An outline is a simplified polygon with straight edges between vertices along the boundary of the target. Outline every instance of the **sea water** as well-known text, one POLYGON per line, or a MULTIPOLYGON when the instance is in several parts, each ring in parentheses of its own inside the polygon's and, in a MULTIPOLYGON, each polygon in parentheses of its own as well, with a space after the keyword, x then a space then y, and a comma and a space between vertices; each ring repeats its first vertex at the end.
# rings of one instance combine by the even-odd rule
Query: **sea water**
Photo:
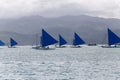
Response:
POLYGON ((84 46, 81 48, 69 48, 71 47, 63 48, 57 48, 54 50, 36 50, 31 48, 31 46, 19 46, 16 48, 14 48, 0 47, 0 80, 120 80, 120 48, 102 48, 98 46, 84 46))

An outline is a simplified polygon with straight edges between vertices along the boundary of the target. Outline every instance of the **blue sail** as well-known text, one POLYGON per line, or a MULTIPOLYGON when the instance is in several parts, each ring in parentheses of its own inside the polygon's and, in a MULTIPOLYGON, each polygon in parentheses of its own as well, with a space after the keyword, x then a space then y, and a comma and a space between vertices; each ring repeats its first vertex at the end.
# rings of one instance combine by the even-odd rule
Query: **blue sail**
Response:
POLYGON ((14 39, 10 38, 10 45, 11 47, 17 45, 18 44, 14 39))
POLYGON ((42 47, 43 47, 57 43, 59 41, 56 40, 43 29, 42 28, 42 32, 41 43, 42 47))
POLYGON ((4 42, 0 40, 0 46, 4 46, 6 44, 4 42))
POLYGON ((120 42, 120 38, 114 33, 109 29, 108 30, 108 45, 112 45, 120 42))
POLYGON ((67 43, 67 42, 60 34, 59 36, 59 45, 61 46, 67 43))
POLYGON ((85 44, 85 42, 79 37, 77 33, 74 33, 74 36, 73 45, 78 45, 85 44))

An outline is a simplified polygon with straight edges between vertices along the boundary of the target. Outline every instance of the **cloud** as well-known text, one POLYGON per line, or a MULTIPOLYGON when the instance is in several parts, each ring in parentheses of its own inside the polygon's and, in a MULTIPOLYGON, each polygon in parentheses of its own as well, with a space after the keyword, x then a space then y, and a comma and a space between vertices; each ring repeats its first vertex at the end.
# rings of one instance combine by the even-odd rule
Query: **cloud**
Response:
POLYGON ((83 1, 82 0, 79 2, 78 0, 78 4, 80 4, 79 8, 80 7, 85 8, 83 9, 87 12, 85 14, 96 16, 109 17, 107 18, 112 17, 120 18, 120 13, 119 15, 120 9, 120 0, 96 0, 92 1, 94 0, 91 1, 87 0, 83 1))
POLYGON ((107 17, 111 17, 120 18, 120 0, 1 0, 0 3, 0 18, 15 18, 24 16, 37 15, 49 17, 59 16, 70 15, 76 15, 85 14, 95 16, 107 17))

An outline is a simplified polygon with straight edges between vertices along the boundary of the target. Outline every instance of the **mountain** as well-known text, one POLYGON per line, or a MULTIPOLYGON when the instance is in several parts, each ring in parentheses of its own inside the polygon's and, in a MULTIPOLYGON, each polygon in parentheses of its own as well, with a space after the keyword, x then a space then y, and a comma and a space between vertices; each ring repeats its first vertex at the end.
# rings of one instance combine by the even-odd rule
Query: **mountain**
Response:
POLYGON ((57 39, 58 39, 58 34, 61 34, 70 44, 73 38, 73 33, 76 32, 80 35, 80 37, 84 39, 87 43, 104 43, 106 42, 107 28, 109 28, 113 30, 119 37, 120 35, 120 21, 119 19, 105 18, 95 17, 83 15, 78 15, 80 16, 64 16, 51 18, 47 18, 39 16, 29 16, 16 19, 1 19, 0 22, 0 39, 2 39, 6 41, 6 43, 8 39, 11 35, 12 36, 20 42, 20 44, 32 44, 32 43, 35 39, 35 34, 39 34, 39 36, 41 32, 41 28, 43 28, 47 31, 53 36, 57 39))
POLYGON ((0 32, 1 36, 0 34, 0 40, 1 40, 7 44, 5 45, 8 45, 10 41, 10 37, 11 37, 16 40, 19 44, 20 45, 31 45, 35 44, 36 35, 35 37, 35 35, 21 34, 13 32, 0 32))

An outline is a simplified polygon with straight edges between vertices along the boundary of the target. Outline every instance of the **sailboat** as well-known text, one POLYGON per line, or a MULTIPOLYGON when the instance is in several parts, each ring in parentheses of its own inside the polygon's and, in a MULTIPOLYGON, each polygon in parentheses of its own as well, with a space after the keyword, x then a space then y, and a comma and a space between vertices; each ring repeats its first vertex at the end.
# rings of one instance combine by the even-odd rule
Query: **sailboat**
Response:
POLYGON ((106 46, 101 46, 104 48, 115 48, 120 47, 120 46, 116 46, 117 43, 120 43, 120 38, 113 32, 108 28, 108 45, 106 46), (112 46, 113 45, 115 46, 112 46))
POLYGON ((0 42, 0 46, 4 46, 5 44, 1 39, 0 42))
POLYGON ((79 44, 80 45, 85 44, 84 40, 81 39, 77 33, 74 33, 74 35, 73 46, 71 47, 76 48, 80 48, 79 44))
POLYGON ((35 34, 35 40, 33 42, 32 46, 35 46, 31 48, 37 48, 38 47, 39 49, 40 45, 40 39, 38 34, 35 34))
POLYGON ((71 47, 76 48, 80 48, 79 44, 80 45, 85 44, 85 41, 83 39, 82 41, 82 37, 81 39, 77 33, 74 33, 73 46, 71 47))
POLYGON ((59 48, 64 48, 66 46, 62 46, 68 43, 67 42, 60 34, 59 37, 59 48))
MULTIPOLYGON (((56 39, 55 39, 43 29, 42 30, 42 36, 40 38, 40 46, 38 47, 33 47, 36 49, 46 50, 50 49, 49 46, 50 45, 52 45, 58 42, 56 39)), ((51 47, 51 49, 52 49, 52 48, 51 47)))
POLYGON ((10 38, 10 45, 7 46, 10 48, 15 48, 15 47, 18 43, 12 38, 10 38))

